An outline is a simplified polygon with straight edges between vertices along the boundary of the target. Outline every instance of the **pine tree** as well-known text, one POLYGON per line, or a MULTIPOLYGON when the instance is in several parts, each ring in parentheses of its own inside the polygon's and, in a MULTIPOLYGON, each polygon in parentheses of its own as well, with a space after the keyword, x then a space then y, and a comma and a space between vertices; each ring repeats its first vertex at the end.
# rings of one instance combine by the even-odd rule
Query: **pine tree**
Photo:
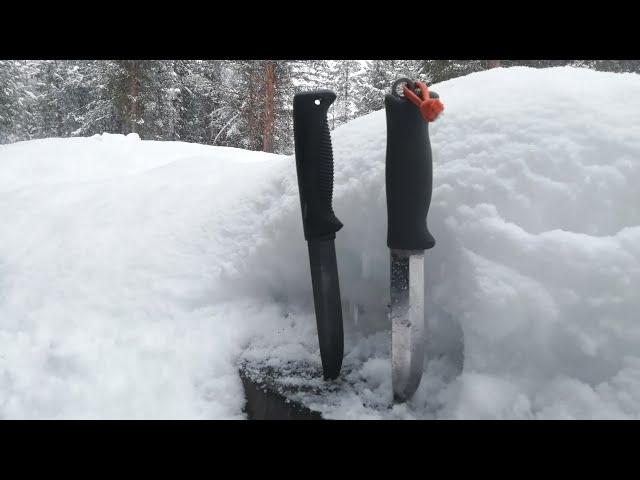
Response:
POLYGON ((335 117, 333 125, 337 126, 345 123, 352 119, 356 110, 356 94, 359 76, 363 74, 363 69, 358 61, 349 60, 334 61, 329 70, 331 77, 331 85, 337 96, 334 106, 335 117))
POLYGON ((77 86, 81 106, 74 111, 70 113, 78 126, 70 135, 83 136, 104 133, 123 133, 122 113, 118 109, 116 101, 121 95, 119 88, 125 82, 119 82, 118 78, 122 76, 122 70, 117 61, 110 60, 80 61, 78 74, 82 81, 82 85, 77 86))
POLYGON ((32 106, 35 121, 34 134, 37 138, 52 137, 63 137, 70 136, 79 126, 74 113, 83 106, 84 94, 84 85, 78 61, 68 61, 47 60, 36 63, 35 67, 33 91, 35 97, 32 106))
POLYGON ((52 137, 60 137, 64 135, 62 130, 64 110, 65 106, 60 104, 60 92, 62 91, 64 80, 58 71, 57 61, 53 60, 46 60, 38 63, 35 77, 36 81, 35 90, 36 99, 34 107, 34 113, 37 120, 37 124, 35 128, 35 136, 39 138, 52 137))
POLYGON ((289 151, 291 144, 291 102, 293 90, 291 79, 291 66, 288 61, 261 60, 259 61, 241 61, 233 62, 233 76, 229 86, 228 93, 232 99, 231 103, 238 116, 232 132, 243 132, 241 146, 246 149, 279 152, 289 151))
POLYGON ((294 92, 292 77, 292 66, 290 61, 279 60, 274 62, 275 81, 274 104, 274 110, 275 114, 273 134, 272 147, 269 151, 276 153, 291 153, 293 148, 293 135, 292 104, 294 92))
POLYGON ((176 70, 176 62, 171 60, 156 60, 147 62, 140 67, 146 70, 141 78, 140 93, 141 102, 144 108, 141 116, 143 120, 140 132, 146 139, 165 140, 178 140, 181 121, 182 87, 179 76, 176 70))
POLYGON ((224 128, 230 119, 228 115, 233 113, 224 102, 224 83, 225 66, 223 61, 181 60, 174 62, 174 70, 177 76, 178 82, 175 102, 176 112, 178 116, 176 131, 177 138, 184 141, 200 143, 216 144, 224 144, 225 137, 219 136, 224 133, 224 128))
POLYGON ((34 107, 36 96, 33 91, 34 78, 37 62, 27 61, 10 61, 0 61, 0 143, 5 143, 31 139, 35 137, 37 121, 34 117, 34 107))
POLYGON ((393 84, 398 78, 404 78, 419 79, 418 62, 403 60, 374 60, 372 61, 367 61, 364 72, 357 77, 356 94, 357 97, 356 108, 357 115, 363 115, 370 112, 384 108, 384 98, 386 94, 390 92, 393 84))
POLYGON ((427 80, 428 84, 437 83, 483 70, 488 66, 486 61, 482 60, 437 60, 422 60, 419 73, 427 80))
POLYGON ((19 137, 15 127, 20 109, 17 99, 18 95, 18 90, 17 67, 15 61, 5 60, 0 60, 0 144, 4 143, 8 143, 19 137))

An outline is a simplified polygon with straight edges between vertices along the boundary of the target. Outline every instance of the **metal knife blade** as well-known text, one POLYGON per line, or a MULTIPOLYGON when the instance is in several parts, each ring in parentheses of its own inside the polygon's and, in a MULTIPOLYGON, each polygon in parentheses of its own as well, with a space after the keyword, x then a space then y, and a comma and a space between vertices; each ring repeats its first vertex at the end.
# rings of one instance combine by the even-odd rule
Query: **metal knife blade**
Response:
POLYGON ((403 402, 410 398, 416 391, 421 380, 423 369, 425 338, 424 303, 424 251, 419 251, 391 249, 390 280, 390 317, 392 332, 392 384, 395 401, 403 402))

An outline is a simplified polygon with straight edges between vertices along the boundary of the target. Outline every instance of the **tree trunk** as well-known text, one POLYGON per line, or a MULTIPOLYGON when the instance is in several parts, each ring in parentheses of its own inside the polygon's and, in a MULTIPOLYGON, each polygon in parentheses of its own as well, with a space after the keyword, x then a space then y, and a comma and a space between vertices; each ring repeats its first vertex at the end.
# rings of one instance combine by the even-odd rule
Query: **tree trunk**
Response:
POLYGON ((138 108, 138 98, 139 86, 138 84, 139 68, 138 62, 134 60, 131 62, 130 83, 130 120, 130 131, 135 134, 137 125, 139 109, 138 108))
MULTIPOLYGON (((248 148, 253 151, 256 147, 255 145, 256 129, 255 120, 257 107, 256 102, 255 88, 249 88, 246 107, 247 123, 248 148)), ((248 68, 249 70, 249 85, 256 85, 256 78, 255 65, 249 64, 248 68)))
MULTIPOLYGON (((56 136, 61 137, 66 136, 63 132, 64 122, 62 110, 65 106, 60 104, 60 98, 58 98, 56 102, 55 108, 56 124, 56 136)), ((54 59, 53 66, 54 72, 58 72, 58 62, 54 59)), ((58 92, 62 92, 65 87, 64 82, 57 88, 58 92)))
POLYGON ((275 118, 274 112, 275 96, 276 78, 274 64, 272 61, 267 61, 265 67, 265 102, 263 122, 263 146, 262 150, 266 152, 273 152, 273 137, 275 118))
POLYGON ((349 85, 350 75, 349 66, 347 63, 345 70, 345 76, 343 79, 344 83, 343 88, 343 107, 342 124, 346 123, 349 119, 349 85))

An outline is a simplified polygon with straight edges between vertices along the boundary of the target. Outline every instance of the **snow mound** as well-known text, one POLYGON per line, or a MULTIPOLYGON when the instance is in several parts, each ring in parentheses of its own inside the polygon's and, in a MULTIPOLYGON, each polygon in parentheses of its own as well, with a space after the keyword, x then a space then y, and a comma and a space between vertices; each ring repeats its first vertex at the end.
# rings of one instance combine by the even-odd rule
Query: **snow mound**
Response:
MULTIPOLYGON (((640 76, 567 68, 542 69, 512 68, 481 72, 433 86, 445 103, 445 114, 430 127, 434 159, 434 192, 428 223, 437 245, 425 255, 426 314, 432 334, 423 382, 409 403, 392 406, 387 318, 388 260, 384 180, 385 120, 382 110, 357 119, 332 132, 335 166, 334 210, 344 225, 336 240, 345 323, 345 387, 307 403, 333 418, 640 418, 640 295, 640 103, 640 76)), ((296 360, 319 365, 307 252, 303 237, 293 158, 234 149, 106 135, 88 138, 50 139, 0 146, 0 211, 5 227, 0 238, 0 418, 242 418, 243 395, 236 369, 241 358, 266 359, 276 365, 296 360)))

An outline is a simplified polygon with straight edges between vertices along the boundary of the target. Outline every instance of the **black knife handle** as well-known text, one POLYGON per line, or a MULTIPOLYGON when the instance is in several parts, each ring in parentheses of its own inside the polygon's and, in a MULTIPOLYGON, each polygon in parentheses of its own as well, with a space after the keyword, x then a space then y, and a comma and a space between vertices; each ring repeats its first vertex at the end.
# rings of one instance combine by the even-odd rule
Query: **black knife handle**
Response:
POLYGON ((295 94, 293 104, 293 119, 296 165, 303 220, 304 235, 306 240, 335 238, 335 233, 344 225, 336 218, 332 207, 333 185, 333 158, 331 140, 327 117, 328 109, 335 99, 337 94, 329 90, 316 90, 295 94))
MULTIPOLYGON (((389 248, 407 250, 423 250, 432 248, 435 244, 435 240, 428 230, 426 221, 432 194, 432 155, 428 132, 428 124, 422 117, 418 108, 406 98, 388 93, 385 98, 385 105, 387 125, 386 175, 387 219, 388 223, 387 244, 389 248)), ((430 92, 432 98, 437 98, 437 94, 430 92)))

